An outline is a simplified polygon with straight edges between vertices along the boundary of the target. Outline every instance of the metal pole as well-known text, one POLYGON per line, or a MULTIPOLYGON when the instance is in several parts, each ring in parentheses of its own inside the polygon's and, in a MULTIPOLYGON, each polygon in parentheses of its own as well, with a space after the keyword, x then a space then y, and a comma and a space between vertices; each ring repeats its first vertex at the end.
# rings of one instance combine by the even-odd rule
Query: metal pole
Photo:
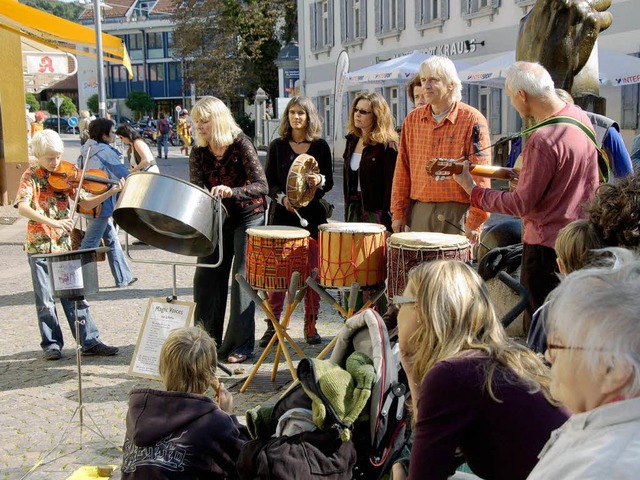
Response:
POLYGON ((104 73, 104 62, 102 42, 101 15, 101 0, 93 0, 94 18, 96 37, 96 43, 98 87, 99 116, 103 118, 106 117, 106 93, 104 73))

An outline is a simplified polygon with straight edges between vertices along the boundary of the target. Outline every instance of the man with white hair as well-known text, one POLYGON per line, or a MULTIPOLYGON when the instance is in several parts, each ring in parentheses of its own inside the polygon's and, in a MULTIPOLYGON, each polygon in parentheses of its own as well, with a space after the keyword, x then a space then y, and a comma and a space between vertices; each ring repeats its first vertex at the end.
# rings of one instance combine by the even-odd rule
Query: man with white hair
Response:
MULTIPOLYGON (((524 222, 522 267, 520 281, 530 294, 525 318, 525 330, 530 324, 531 316, 544 302, 547 295, 558 283, 556 259, 554 244, 559 230, 572 221, 583 217, 582 205, 593 197, 599 183, 597 151, 585 132, 577 125, 562 122, 545 126, 534 131, 528 139, 523 151, 523 163, 518 184, 514 192, 501 192, 476 185, 466 167, 462 174, 454 177, 470 196, 472 206, 486 210, 521 217, 524 222)), ((539 63, 517 62, 507 70, 505 86, 506 93, 514 107, 523 118, 532 118, 537 123, 556 117, 571 117, 590 129, 591 123, 588 117, 581 109, 562 100, 557 95, 550 75, 539 63)))
MULTIPOLYGON (((478 240, 480 230, 489 215, 479 208, 469 207, 469 196, 452 179, 438 180, 427 173, 426 164, 434 158, 467 159, 474 163, 489 165, 491 160, 489 147, 490 141, 487 120, 478 110, 461 102, 461 83, 453 62, 446 57, 432 56, 421 64, 419 74, 427 105, 410 112, 403 124, 393 183, 391 205, 393 232, 403 232, 407 225, 411 231, 428 231, 458 234, 463 230, 471 240, 478 240)), ((479 184, 490 187, 490 179, 478 179, 479 184)))

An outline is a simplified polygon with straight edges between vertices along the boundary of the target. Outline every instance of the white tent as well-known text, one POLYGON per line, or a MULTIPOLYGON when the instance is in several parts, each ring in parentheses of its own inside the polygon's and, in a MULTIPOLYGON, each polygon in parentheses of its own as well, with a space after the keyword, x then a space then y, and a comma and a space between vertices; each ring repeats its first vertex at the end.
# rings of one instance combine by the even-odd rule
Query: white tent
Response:
MULTIPOLYGON (((364 83, 385 86, 405 85, 418 72, 421 62, 432 56, 417 50, 410 54, 388 60, 362 69, 351 72, 346 75, 347 84, 360 84, 364 83)), ((454 60, 457 69, 467 68, 470 64, 458 60, 454 60)))
MULTIPOLYGON (((599 48, 598 53, 599 75, 599 81, 601 85, 608 85, 619 86, 640 83, 640 58, 607 49, 599 48)), ((504 85, 504 75, 507 68, 515 62, 515 51, 509 51, 490 60, 458 72, 462 81, 468 83, 477 83, 489 86, 500 87, 504 85)))

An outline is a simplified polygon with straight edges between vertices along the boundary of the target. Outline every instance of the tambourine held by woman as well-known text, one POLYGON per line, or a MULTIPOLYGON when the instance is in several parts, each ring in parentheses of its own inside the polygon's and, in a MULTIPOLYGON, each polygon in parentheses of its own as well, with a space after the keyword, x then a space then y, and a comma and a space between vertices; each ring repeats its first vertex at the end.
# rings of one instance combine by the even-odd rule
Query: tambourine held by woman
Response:
POLYGON ((316 192, 317 186, 309 183, 308 176, 312 174, 319 174, 319 167, 315 158, 307 154, 300 154, 293 162, 289 170, 287 181, 286 195, 293 207, 298 208, 306 206, 314 197, 316 192))

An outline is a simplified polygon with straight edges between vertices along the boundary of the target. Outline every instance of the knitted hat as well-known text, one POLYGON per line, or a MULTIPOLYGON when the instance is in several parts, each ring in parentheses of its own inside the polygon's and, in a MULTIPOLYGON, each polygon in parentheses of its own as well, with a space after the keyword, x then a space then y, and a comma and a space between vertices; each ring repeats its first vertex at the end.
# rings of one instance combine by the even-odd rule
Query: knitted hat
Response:
POLYGON ((375 381, 375 373, 371 359, 361 352, 353 352, 346 362, 346 370, 328 360, 308 359, 303 359, 299 362, 297 373, 299 379, 304 390, 312 400, 313 421, 321 429, 336 427, 342 430, 341 437, 343 441, 348 441, 351 436, 351 427, 364 408, 370 396, 372 386, 375 381))

